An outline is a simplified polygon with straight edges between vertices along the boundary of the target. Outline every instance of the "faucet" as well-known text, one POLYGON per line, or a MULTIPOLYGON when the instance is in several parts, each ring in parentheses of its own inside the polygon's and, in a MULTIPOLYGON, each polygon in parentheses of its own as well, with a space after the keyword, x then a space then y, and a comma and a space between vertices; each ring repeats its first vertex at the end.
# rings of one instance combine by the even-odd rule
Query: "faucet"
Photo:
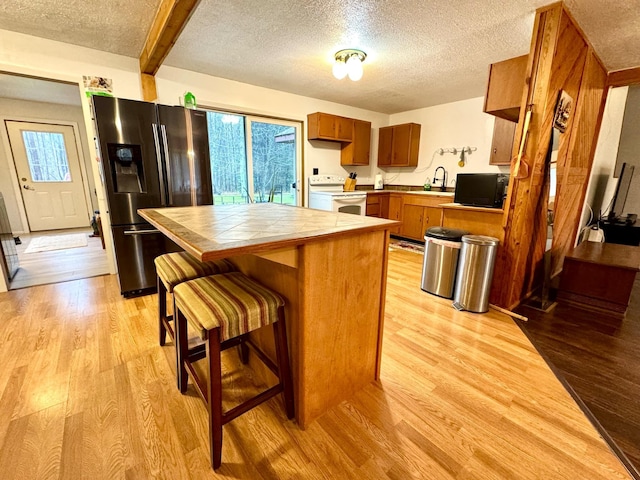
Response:
POLYGON ((446 191, 447 176, 447 172, 443 166, 438 166, 435 171, 434 173, 434 177, 433 182, 435 188, 435 185, 438 180, 437 173, 438 175, 438 170, 442 169, 443 173, 442 184, 440 188, 441 191, 446 191))

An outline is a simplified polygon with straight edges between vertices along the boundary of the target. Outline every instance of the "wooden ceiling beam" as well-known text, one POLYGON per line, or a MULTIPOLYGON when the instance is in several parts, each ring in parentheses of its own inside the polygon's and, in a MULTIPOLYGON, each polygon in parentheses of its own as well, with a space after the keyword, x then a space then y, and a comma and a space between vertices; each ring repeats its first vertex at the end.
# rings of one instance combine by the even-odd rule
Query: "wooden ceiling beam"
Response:
POLYGON ((157 99, 155 84, 155 75, 185 26, 200 0, 162 0, 148 34, 139 59, 143 97, 147 102, 157 99))

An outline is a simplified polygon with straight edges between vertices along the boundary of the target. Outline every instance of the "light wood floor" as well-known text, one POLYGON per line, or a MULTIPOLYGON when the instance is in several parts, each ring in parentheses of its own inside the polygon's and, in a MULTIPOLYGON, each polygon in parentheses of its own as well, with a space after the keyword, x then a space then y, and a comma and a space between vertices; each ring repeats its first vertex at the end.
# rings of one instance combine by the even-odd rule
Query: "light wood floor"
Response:
POLYGON ((83 233, 90 235, 93 230, 84 228, 39 232, 19 235, 23 244, 16 246, 20 267, 10 284, 9 290, 27 287, 67 281, 107 274, 109 269, 106 251, 102 247, 101 241, 99 237, 88 238, 88 246, 82 247, 34 253, 24 253, 31 239, 43 236, 83 233))
MULTIPOLYGON (((285 418, 280 398, 271 400, 224 427, 223 466, 214 474, 208 464, 205 408, 190 386, 189 395, 181 396, 175 386, 172 346, 157 346, 156 296, 121 299, 115 275, 0 293, 0 474, 3 479, 217 479, 510 479, 605 479, 628 478, 622 467, 513 321, 500 313, 477 315, 453 310, 449 303, 419 290, 422 255, 394 250, 390 255, 387 309, 381 383, 370 385, 352 399, 331 410, 304 431, 285 418)), ((240 372, 235 351, 226 351, 224 383, 229 386, 228 400, 243 395, 256 388, 240 372)))

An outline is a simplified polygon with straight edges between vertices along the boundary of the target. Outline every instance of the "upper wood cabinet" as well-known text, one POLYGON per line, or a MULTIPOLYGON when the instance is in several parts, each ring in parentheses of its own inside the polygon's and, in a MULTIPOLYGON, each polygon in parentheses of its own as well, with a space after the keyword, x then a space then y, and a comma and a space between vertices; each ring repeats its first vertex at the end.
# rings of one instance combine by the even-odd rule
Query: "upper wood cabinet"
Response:
POLYGON ((308 115, 308 140, 323 140, 343 142, 351 142, 353 138, 354 119, 319 112, 308 115))
POLYGON ((421 125, 413 123, 404 124, 380 128, 379 133, 378 162, 378 166, 383 167, 408 167, 417 166, 418 159, 421 125))
POLYGON ((371 122, 338 116, 325 113, 317 112, 307 116, 308 136, 308 140, 322 140, 338 142, 342 143, 341 150, 340 164, 344 166, 364 166, 369 165, 371 134, 371 122))
POLYGON ((490 65, 489 80, 487 91, 485 98, 484 112, 488 113, 501 118, 515 122, 518 121, 520 106, 525 86, 528 55, 521 56, 495 63, 490 65))
POLYGON ((349 143, 343 143, 341 151, 341 165, 346 166, 360 166, 369 165, 370 157, 371 131, 371 122, 369 122, 353 119, 353 140, 349 143))
POLYGON ((497 117, 495 121, 489 165, 510 165, 512 156, 512 152, 515 133, 517 123, 497 117))

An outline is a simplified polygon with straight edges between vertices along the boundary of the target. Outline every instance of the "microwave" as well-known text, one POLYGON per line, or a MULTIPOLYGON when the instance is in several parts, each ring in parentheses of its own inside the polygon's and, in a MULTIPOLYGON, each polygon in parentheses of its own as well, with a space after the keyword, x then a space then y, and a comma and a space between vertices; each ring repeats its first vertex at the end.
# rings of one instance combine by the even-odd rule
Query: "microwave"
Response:
POLYGON ((454 202, 464 205, 497 208, 502 208, 503 202, 506 196, 509 179, 509 175, 505 174, 482 173, 468 174, 457 174, 455 191, 454 202))

